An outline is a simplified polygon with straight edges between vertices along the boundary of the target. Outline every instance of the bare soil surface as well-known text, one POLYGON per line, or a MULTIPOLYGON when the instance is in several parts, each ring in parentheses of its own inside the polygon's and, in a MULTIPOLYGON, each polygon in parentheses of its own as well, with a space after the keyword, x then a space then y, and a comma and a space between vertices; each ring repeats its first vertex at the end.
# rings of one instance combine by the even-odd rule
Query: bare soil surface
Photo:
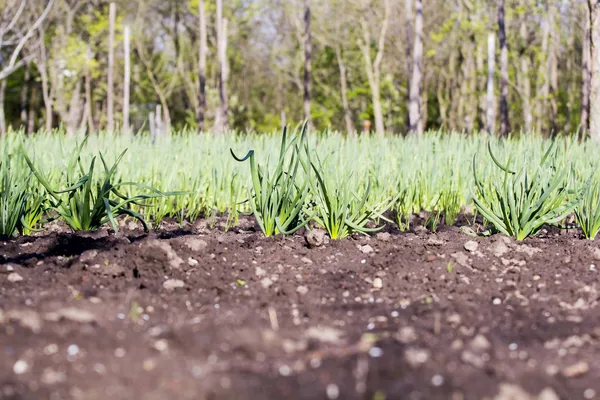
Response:
POLYGON ((303 235, 265 239, 245 219, 238 229, 225 233, 202 222, 181 229, 171 225, 149 234, 125 226, 117 233, 105 230, 91 234, 73 234, 62 230, 0 243, 0 399, 367 399, 371 400, 408 399, 600 399, 600 244, 581 239, 576 231, 545 233, 521 244, 500 236, 473 239, 456 228, 443 227, 436 235, 423 231, 381 233, 371 237, 359 236, 310 248, 303 235))

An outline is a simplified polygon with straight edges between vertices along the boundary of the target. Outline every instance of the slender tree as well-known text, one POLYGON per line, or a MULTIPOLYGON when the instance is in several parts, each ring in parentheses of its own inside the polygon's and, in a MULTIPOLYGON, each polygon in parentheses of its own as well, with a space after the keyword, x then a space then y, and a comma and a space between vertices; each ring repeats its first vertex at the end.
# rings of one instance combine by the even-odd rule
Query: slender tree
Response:
POLYGON ((495 131, 495 121, 496 117, 495 108, 494 77, 495 71, 495 33, 489 33, 488 38, 488 64, 487 87, 487 121, 486 128, 488 133, 493 134, 495 131))
POLYGON ((220 102, 220 107, 217 113, 215 124, 215 130, 220 133, 224 132, 229 128, 228 113, 229 113, 228 106, 227 81, 228 74, 227 55, 227 20, 223 16, 223 0, 217 0, 216 5, 217 44, 218 48, 218 82, 220 102))
POLYGON ((414 47, 413 55, 412 76, 410 88, 409 111, 410 132, 420 135, 423 127, 422 120, 421 106, 422 102, 421 93, 423 70, 423 9, 423 0, 416 0, 415 5, 415 24, 414 47))
POLYGON ((498 0, 498 34, 500 50, 500 67, 501 71, 500 100, 500 136, 507 136, 510 131, 510 126, 508 104, 508 97, 509 67, 508 47, 505 24, 505 0, 498 0))
POLYGON ((600 142, 600 0, 588 0, 588 4, 590 16, 591 42, 591 70, 590 93, 590 135, 593 141, 600 142))
POLYGON ((304 67, 303 88, 304 110, 304 114, 305 120, 311 122, 311 88, 312 84, 311 80, 312 60, 312 45, 311 22, 311 7, 310 0, 304 0, 304 25, 305 29, 304 34, 304 67))
POLYGON ((382 20, 377 43, 377 51, 374 61, 371 55, 371 44, 370 25, 365 17, 366 9, 362 10, 360 18, 363 38, 359 40, 359 45, 362 51, 365 65, 365 69, 371 91, 375 124, 375 130, 378 136, 384 136, 385 130, 381 100, 381 66, 383 59, 385 48, 386 37, 391 13, 391 4, 390 0, 384 0, 384 15, 382 20))
POLYGON ((130 28, 125 26, 124 33, 124 72, 123 95, 123 133, 130 133, 129 106, 130 108, 130 78, 131 74, 130 61, 130 28))
POLYGON ((197 108, 196 115, 198 127, 198 132, 204 131, 206 108, 206 68, 207 38, 207 28, 206 21, 205 0, 199 0, 198 13, 199 35, 198 48, 199 54, 198 67, 198 74, 199 86, 197 108))
POLYGON ((591 45, 590 12, 589 8, 586 7, 584 26, 584 33, 582 51, 582 76, 581 99, 581 113, 579 129, 583 136, 583 134, 587 133, 589 126, 590 100, 591 62, 591 45))
POLYGON ((107 90, 107 131, 113 131, 115 127, 114 124, 114 79, 113 75, 114 71, 114 55, 116 8, 116 4, 112 1, 109 6, 109 29, 108 52, 107 90))

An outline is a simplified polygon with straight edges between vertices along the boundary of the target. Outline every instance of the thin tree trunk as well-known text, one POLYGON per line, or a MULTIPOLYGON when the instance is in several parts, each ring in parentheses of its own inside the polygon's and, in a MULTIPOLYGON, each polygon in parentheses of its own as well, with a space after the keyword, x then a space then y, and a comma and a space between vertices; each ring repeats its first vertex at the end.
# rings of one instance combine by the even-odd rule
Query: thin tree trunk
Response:
MULTIPOLYGON (((405 52, 405 65, 406 87, 410 89, 412 80, 412 63, 413 41, 412 35, 413 33, 413 17, 412 4, 413 0, 405 0, 405 33, 406 37, 405 52)), ((407 130, 410 130, 410 117, 409 113, 410 97, 410 90, 406 90, 406 103, 407 107, 406 112, 406 120, 405 124, 407 130)))
POLYGON ((531 133, 533 128, 533 119, 531 107, 531 83, 529 75, 530 73, 529 65, 530 63, 528 51, 528 40, 527 19, 523 17, 520 28, 521 44, 520 64, 519 77, 522 102, 523 119, 524 123, 523 127, 525 133, 531 133))
POLYGON ((30 100, 28 106, 27 119, 26 130, 28 134, 34 133, 35 127, 35 119, 36 109, 35 107, 39 105, 37 99, 38 101, 38 96, 37 91, 35 85, 31 91, 30 100))
POLYGON ((91 51, 88 47, 88 62, 85 69, 85 106, 84 112, 85 118, 85 122, 87 122, 88 134, 94 133, 95 129, 93 115, 93 102, 91 85, 92 77, 91 72, 89 67, 89 63, 91 60, 91 51))
POLYGON ((500 104, 500 136, 508 136, 510 129, 508 102, 509 61, 508 56, 508 47, 505 26, 505 0, 498 0, 498 12, 499 44, 501 53, 500 57, 501 79, 500 104))
POLYGON ((363 34, 363 38, 360 44, 363 54, 364 61, 369 84, 371 90, 375 123, 375 130, 378 136, 383 136, 385 133, 385 129, 381 101, 380 95, 381 73, 381 65, 384 53, 386 36, 391 12, 391 5, 390 0, 384 0, 385 12, 380 31, 376 56, 374 61, 372 61, 371 54, 371 50, 370 27, 364 16, 361 19, 361 25, 363 34))
POLYGON ((116 3, 111 2, 109 6, 109 29, 108 52, 107 90, 107 131, 113 131, 115 127, 114 124, 114 79, 113 75, 114 63, 114 53, 115 31, 116 9, 116 3))
POLYGON ((586 16, 583 45, 582 52, 582 80, 581 103, 581 113, 579 129, 581 137, 588 133, 589 125, 590 101, 591 60, 591 37, 589 8, 586 8, 586 16))
POLYGON ((44 103, 45 109, 45 128, 47 132, 51 132, 53 125, 53 114, 52 99, 50 95, 50 91, 48 79, 47 60, 47 56, 45 44, 45 36, 44 31, 40 28, 40 58, 38 64, 38 72, 39 70, 42 86, 42 95, 44 103))
POLYGON ((547 58, 545 60, 546 66, 539 69, 545 72, 541 73, 538 73, 537 87, 536 122, 536 132, 541 133, 544 126, 544 122, 547 118, 547 103, 549 95, 548 57, 549 51, 549 47, 550 25, 548 16, 546 16, 542 22, 543 26, 542 30, 543 32, 541 54, 547 58))
POLYGON ((4 105, 5 107, 5 95, 7 84, 7 77, 0 82, 0 135, 2 135, 6 133, 7 128, 4 105))
POLYGON ((341 88, 341 96, 344 114, 344 118, 346 127, 347 134, 350 136, 355 136, 356 132, 352 118, 352 116, 347 96, 347 80, 346 67, 344 63, 341 46, 338 44, 336 44, 335 48, 338 65, 340 74, 341 88))
POLYGON ((196 111, 196 116, 198 127, 198 133, 202 132, 204 130, 206 109, 206 64, 207 42, 207 32, 206 19, 205 4, 204 0, 199 0, 199 72, 198 108, 196 111))
POLYGON ((130 79, 131 75, 130 60, 130 28, 125 26, 124 33, 124 72, 123 95, 123 131, 126 135, 130 133, 130 88, 130 79))
POLYGON ((554 7, 552 4, 548 4, 549 11, 548 12, 548 20, 550 35, 547 70, 548 78, 548 98, 550 105, 550 132, 552 136, 558 134, 558 128, 557 124, 558 112, 557 98, 558 90, 558 64, 557 47, 559 44, 555 34, 554 7))
POLYGON ((495 100, 494 85, 495 63, 495 34, 491 32, 488 36, 488 67, 487 90, 487 124, 486 128, 489 134, 493 134, 495 131, 495 100))
POLYGON ((220 108, 217 114, 215 124, 215 130, 220 133, 225 132, 228 128, 228 108, 227 85, 227 59, 226 55, 227 49, 227 20, 223 18, 223 0, 216 0, 216 7, 217 40, 218 50, 218 78, 220 101, 220 108))
POLYGON ((414 45, 413 56, 412 76, 410 88, 409 115, 410 132, 418 135, 422 134, 421 91, 423 71, 423 21, 423 0, 416 0, 414 45))
POLYGON ((31 70, 30 72, 31 66, 29 62, 26 65, 23 85, 21 89, 20 106, 20 118, 22 127, 25 127, 27 123, 28 105, 29 90, 31 77, 31 70))
POLYGON ((311 24, 311 13, 310 0, 304 0, 304 22, 305 26, 304 39, 304 75, 303 79, 304 101, 304 112, 305 120, 311 124, 311 80, 312 58, 312 47, 311 24))
POLYGON ((591 45, 591 71, 590 94, 590 136, 594 142, 600 142, 600 0, 588 0, 588 5, 590 9, 591 45))

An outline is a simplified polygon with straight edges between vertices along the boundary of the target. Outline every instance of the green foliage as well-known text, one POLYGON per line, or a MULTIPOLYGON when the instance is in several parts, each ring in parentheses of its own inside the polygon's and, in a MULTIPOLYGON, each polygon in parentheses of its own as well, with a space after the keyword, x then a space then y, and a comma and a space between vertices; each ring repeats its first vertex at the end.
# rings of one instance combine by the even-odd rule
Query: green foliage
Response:
POLYGON ((243 158, 237 157, 234 152, 230 150, 233 157, 236 161, 243 162, 249 159, 252 181, 252 191, 248 200, 253 214, 263 233, 268 237, 279 233, 292 234, 304 226, 311 219, 303 215, 303 211, 309 192, 309 183, 307 179, 300 187, 296 180, 300 171, 302 147, 305 143, 307 124, 305 123, 299 136, 295 135, 291 141, 287 143, 287 127, 283 132, 280 153, 275 170, 270 174, 266 166, 257 165, 254 150, 250 150, 243 158), (290 154, 289 160, 285 159, 290 154))
POLYGON ((10 159, 5 159, 4 163, 0 162, 0 238, 11 237, 18 231, 22 232, 24 228, 24 217, 26 213, 28 198, 28 181, 21 176, 18 176, 11 170, 10 159))
POLYGON ((48 201, 51 209, 57 213, 74 231, 91 231, 99 229, 104 224, 109 222, 114 230, 119 231, 115 217, 122 215, 130 216, 140 221, 146 230, 148 229, 146 223, 141 215, 128 208, 130 204, 142 205, 139 201, 166 195, 154 189, 138 183, 128 182, 113 183, 117 168, 126 151, 121 153, 113 165, 109 168, 102 154, 100 156, 104 169, 104 177, 98 181, 94 181, 95 156, 91 161, 86 173, 82 164, 80 155, 85 139, 74 151, 66 171, 67 183, 67 188, 60 190, 56 190, 52 188, 47 178, 42 175, 27 155, 23 152, 24 158, 36 177, 48 192, 48 201), (119 188, 123 186, 134 186, 148 189, 151 193, 127 197, 119 192, 119 188))
POLYGON ((597 176, 588 180, 583 186, 581 200, 574 211, 575 213, 576 219, 585 237, 590 240, 594 240, 600 229, 600 178, 597 176))
POLYGON ((569 168, 558 162, 556 152, 552 152, 553 144, 549 146, 540 163, 532 175, 528 170, 526 157, 518 173, 512 170, 511 159, 504 165, 497 159, 488 143, 489 154, 495 164, 502 172, 503 178, 499 184, 494 181, 483 182, 477 177, 476 154, 473 159, 473 171, 476 190, 474 197, 475 206, 484 218, 494 226, 495 230, 520 240, 536 234, 546 224, 557 223, 565 219, 573 210, 577 206, 579 199, 575 193, 567 188, 569 168))

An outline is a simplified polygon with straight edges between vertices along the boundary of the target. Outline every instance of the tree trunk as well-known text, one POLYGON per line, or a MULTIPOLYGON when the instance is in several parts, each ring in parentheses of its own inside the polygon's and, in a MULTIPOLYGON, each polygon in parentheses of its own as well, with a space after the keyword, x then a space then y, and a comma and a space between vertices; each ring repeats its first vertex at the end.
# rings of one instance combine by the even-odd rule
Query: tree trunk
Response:
POLYGON ((26 65, 23 85, 21 89, 20 106, 20 119, 22 127, 25 127, 27 123, 28 111, 28 103, 29 91, 31 76, 31 70, 30 72, 31 66, 29 62, 26 65))
POLYGON ((412 72, 412 76, 410 88, 409 115, 410 132, 418 135, 422 135, 421 91, 423 70, 423 0, 416 0, 415 21, 415 29, 412 72))
POLYGON ((5 95, 7 84, 7 77, 0 82, 0 135, 2 135, 6 133, 7 128, 4 105, 5 107, 5 95))
POLYGON ((130 105, 130 78, 131 74, 130 61, 130 28, 125 26, 124 33, 124 72, 123 95, 123 131, 126 135, 130 133, 130 119, 129 115, 130 105))
POLYGON ((336 44, 335 49, 339 70, 340 75, 341 87, 341 98, 343 107, 345 124, 347 133, 350 136, 355 136, 356 130, 353 123, 352 116, 347 96, 347 80, 346 67, 344 63, 341 46, 338 44, 336 44))
POLYGON ((406 87, 408 89, 406 92, 406 103, 407 107, 406 112, 406 120, 405 124, 408 131, 410 131, 410 117, 409 113, 410 97, 410 90, 412 79, 412 63, 413 41, 412 37, 413 31, 413 17, 412 4, 413 0, 405 0, 405 33, 406 37, 405 50, 405 58, 406 56, 405 65, 406 87))
POLYGON ((40 58, 38 64, 38 71, 39 71, 42 84, 42 96, 45 108, 45 128, 48 133, 52 130, 53 124, 53 114, 52 99, 50 93, 47 65, 47 56, 45 42, 45 36, 44 31, 40 29, 40 58))
POLYGON ((204 0, 199 0, 199 72, 199 88, 196 115, 199 133, 204 130, 206 109, 206 64, 207 42, 207 30, 206 19, 205 4, 204 0))
POLYGON ((228 107, 227 84, 227 20, 223 18, 223 0, 216 0, 216 16, 217 34, 218 56, 218 78, 220 102, 220 108, 217 114, 215 124, 215 130, 219 133, 225 132, 228 128, 228 107))
POLYGON ((589 9, 586 9, 586 16, 583 45, 582 52, 582 80, 581 103, 581 113, 579 129, 581 138, 587 134, 589 127, 590 99, 591 62, 591 41, 590 18, 589 9))
MULTIPOLYGON (((84 107, 85 123, 87 123, 88 134, 92 134, 95 130, 95 126, 93 116, 93 102, 91 85, 92 77, 89 65, 89 62, 91 62, 92 54, 91 56, 91 51, 88 47, 88 62, 85 69, 85 105, 84 107)), ((84 123, 82 121, 82 126, 84 123)))
POLYGON ((360 42, 360 46, 362 50, 367 75, 372 97, 374 118, 375 120, 375 128, 377 135, 382 136, 385 134, 385 130, 383 114, 380 95, 381 73, 381 65, 384 53, 386 36, 391 12, 391 5, 390 0, 384 0, 385 12, 381 27, 378 43, 376 56, 374 61, 372 61, 371 54, 371 48, 370 27, 364 16, 361 19, 361 23, 363 38, 360 42))
POLYGON ((310 0, 304 0, 304 22, 305 26, 304 39, 304 75, 303 79, 304 101, 304 113, 305 119, 311 125, 311 80, 312 58, 312 47, 311 24, 311 15, 310 0))
POLYGON ((116 9, 116 4, 111 2, 109 6, 109 28, 108 51, 108 60, 107 83, 107 131, 113 131, 115 127, 114 124, 114 80, 113 76, 114 62, 114 53, 115 31, 116 9))
POLYGON ((528 39, 527 20, 525 16, 524 16, 521 22, 520 31, 521 40, 520 69, 518 74, 522 101, 523 120, 524 122, 523 128, 525 133, 531 133, 533 128, 533 120, 531 106, 531 83, 529 75, 530 71, 529 67, 530 63, 528 51, 528 39))
POLYGON ((543 32, 541 54, 546 58, 541 61, 546 63, 545 67, 541 67, 540 70, 545 71, 542 73, 538 73, 538 78, 536 84, 536 96, 537 100, 536 109, 536 132, 541 133, 544 126, 544 122, 547 118, 547 103, 549 96, 549 89, 548 62, 550 27, 549 19, 546 15, 542 22, 543 26, 542 30, 543 32))
POLYGON ((36 87, 34 86, 31 91, 30 100, 28 106, 26 130, 28 134, 34 133, 35 128, 35 121, 36 109, 38 105, 39 107, 38 101, 38 97, 36 87))
POLYGON ((488 133, 493 134, 495 131, 495 100, 494 85, 495 63, 495 34, 491 32, 488 36, 488 67, 487 90, 487 123, 486 128, 488 133))
POLYGON ((505 27, 505 0, 498 0, 498 30, 499 42, 501 54, 500 57, 501 79, 500 106, 500 136, 508 136, 510 130, 510 126, 508 104, 508 92, 509 70, 508 48, 505 27))
POLYGON ((591 25, 591 71, 590 94, 590 135, 593 141, 599 143, 600 141, 600 0, 588 0, 588 6, 590 7, 591 25))

